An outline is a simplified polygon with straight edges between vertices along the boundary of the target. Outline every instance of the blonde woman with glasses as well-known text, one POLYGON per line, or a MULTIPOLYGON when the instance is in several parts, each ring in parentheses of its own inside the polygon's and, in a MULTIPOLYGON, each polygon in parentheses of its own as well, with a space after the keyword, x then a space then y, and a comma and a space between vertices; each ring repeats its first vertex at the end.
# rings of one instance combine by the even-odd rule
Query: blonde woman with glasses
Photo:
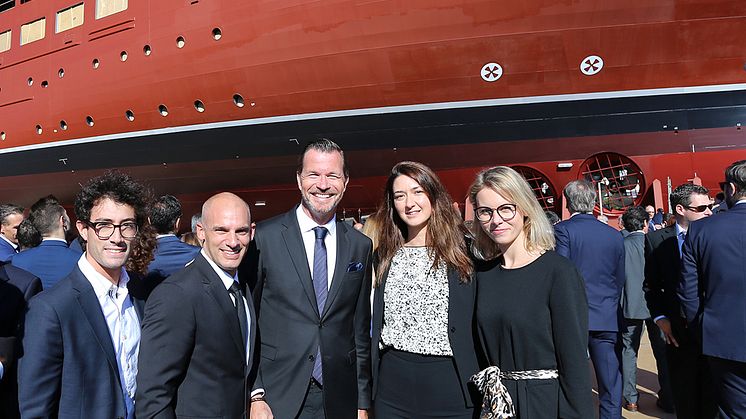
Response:
POLYGON ((553 251, 555 244, 552 228, 526 180, 512 168, 499 166, 483 171, 477 177, 470 190, 470 199, 475 209, 473 252, 479 260, 476 267, 477 289, 476 318, 479 335, 489 366, 472 378, 484 394, 483 417, 487 411, 497 416, 511 414, 518 418, 593 418, 590 376, 586 354, 588 334, 588 307, 582 278, 571 262, 553 251))

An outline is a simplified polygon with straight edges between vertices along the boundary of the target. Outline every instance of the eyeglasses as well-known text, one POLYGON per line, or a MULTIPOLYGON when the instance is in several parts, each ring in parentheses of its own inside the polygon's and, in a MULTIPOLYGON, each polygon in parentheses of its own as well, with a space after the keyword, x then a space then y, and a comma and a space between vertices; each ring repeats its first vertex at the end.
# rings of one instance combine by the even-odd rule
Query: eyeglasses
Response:
POLYGON ((684 207, 694 212, 700 213, 704 212, 709 209, 712 210, 713 206, 712 204, 707 204, 709 205, 690 206, 686 206, 684 207))
POLYGON ((516 213, 517 206, 514 204, 504 204, 494 209, 489 207, 479 207, 475 209, 475 214, 477 219, 481 222, 488 222, 492 220, 496 211, 498 215, 503 221, 510 221, 515 217, 516 213))
POLYGON ((97 237, 101 240, 107 240, 112 237, 116 229, 119 229, 121 237, 125 239, 132 239, 138 234, 138 227, 137 223, 131 221, 120 224, 114 224, 110 222, 96 222, 86 221, 84 222, 93 229, 97 237))

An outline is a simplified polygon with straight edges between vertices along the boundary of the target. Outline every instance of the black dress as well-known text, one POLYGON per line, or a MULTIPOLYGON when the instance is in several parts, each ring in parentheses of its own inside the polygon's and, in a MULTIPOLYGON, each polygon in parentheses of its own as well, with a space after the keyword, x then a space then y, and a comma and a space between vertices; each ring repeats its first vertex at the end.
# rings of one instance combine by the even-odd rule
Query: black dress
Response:
POLYGON ((588 307, 583 280, 573 264, 553 251, 547 251, 528 266, 514 269, 501 268, 502 259, 477 263, 477 319, 479 333, 488 362, 504 371, 519 371, 543 369, 558 369, 559 379, 503 380, 515 406, 518 418, 593 418, 592 392, 587 354, 588 326, 588 307))

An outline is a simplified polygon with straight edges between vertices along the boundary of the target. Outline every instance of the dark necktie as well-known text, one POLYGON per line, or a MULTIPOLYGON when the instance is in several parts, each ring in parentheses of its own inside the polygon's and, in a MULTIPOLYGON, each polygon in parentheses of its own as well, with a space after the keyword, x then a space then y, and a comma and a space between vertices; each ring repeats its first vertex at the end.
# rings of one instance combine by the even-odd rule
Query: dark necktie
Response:
MULTIPOLYGON (((328 278, 327 255, 324 239, 328 231, 325 227, 314 227, 315 238, 313 268, 313 275, 312 279, 319 313, 320 317, 323 312, 327 297, 328 291, 328 278)), ((319 346, 314 362, 312 376, 318 383, 323 385, 321 352, 319 346)))
POLYGON ((240 288, 238 284, 234 281, 232 285, 230 286, 229 291, 233 296, 235 300, 235 304, 234 304, 239 322, 240 327, 243 346, 245 355, 246 346, 248 331, 248 322, 243 296, 240 288))

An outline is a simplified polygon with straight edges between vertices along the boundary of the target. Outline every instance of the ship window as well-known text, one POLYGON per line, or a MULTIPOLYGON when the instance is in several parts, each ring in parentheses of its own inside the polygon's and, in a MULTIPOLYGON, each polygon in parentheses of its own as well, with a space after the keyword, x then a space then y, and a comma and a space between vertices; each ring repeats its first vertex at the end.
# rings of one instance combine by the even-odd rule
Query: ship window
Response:
POLYGON ((128 0, 96 0, 96 20, 125 10, 128 8, 128 0))
POLYGON ((0 33, 0 52, 8 51, 10 49, 11 43, 11 32, 12 31, 8 30, 7 31, 0 33))
POLYGON ((15 6, 15 1, 13 0, 0 0, 0 12, 11 9, 15 6))
POLYGON ((82 25, 84 21, 84 4, 80 3, 71 7, 58 11, 56 18, 56 34, 73 28, 82 25))
POLYGON ((35 21, 30 22, 26 24, 21 26, 21 46, 44 38, 45 36, 45 27, 46 19, 42 18, 35 21))

